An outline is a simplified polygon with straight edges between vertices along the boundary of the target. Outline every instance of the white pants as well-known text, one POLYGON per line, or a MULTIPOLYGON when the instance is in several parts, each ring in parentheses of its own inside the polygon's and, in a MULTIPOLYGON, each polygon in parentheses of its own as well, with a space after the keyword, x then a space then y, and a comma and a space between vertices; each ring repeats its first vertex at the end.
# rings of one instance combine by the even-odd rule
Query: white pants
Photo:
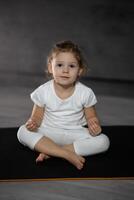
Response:
POLYGON ((75 153, 82 156, 86 156, 95 154, 100 153, 106 151, 109 147, 110 143, 108 138, 106 135, 102 134, 99 135, 94 137, 89 134, 89 130, 86 128, 82 127, 81 129, 75 130, 68 130, 55 128, 49 127, 40 127, 37 132, 34 132, 28 131, 24 124, 19 129, 17 135, 19 142, 26 146, 27 146, 32 149, 34 149, 35 144, 44 136, 48 137, 49 138, 55 142, 57 144, 61 146, 64 145, 69 144, 73 144, 74 146, 75 153))

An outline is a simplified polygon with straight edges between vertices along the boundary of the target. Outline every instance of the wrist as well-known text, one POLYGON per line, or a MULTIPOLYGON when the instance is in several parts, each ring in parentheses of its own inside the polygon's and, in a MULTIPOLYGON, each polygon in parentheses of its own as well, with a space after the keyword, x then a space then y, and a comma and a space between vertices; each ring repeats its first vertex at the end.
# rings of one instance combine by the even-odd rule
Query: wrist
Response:
POLYGON ((31 124, 32 123, 36 126, 38 126, 37 120, 35 118, 31 118, 28 120, 31 124))

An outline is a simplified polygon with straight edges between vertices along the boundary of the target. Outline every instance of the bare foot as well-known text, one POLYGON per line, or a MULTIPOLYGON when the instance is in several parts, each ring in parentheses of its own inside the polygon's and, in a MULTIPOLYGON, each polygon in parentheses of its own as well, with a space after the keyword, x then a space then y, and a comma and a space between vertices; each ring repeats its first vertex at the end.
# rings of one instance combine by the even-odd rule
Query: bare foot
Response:
POLYGON ((42 162, 47 159, 50 158, 47 154, 41 153, 40 153, 38 157, 36 159, 36 163, 41 162, 42 162))
POLYGON ((67 155, 66 159, 75 166, 76 166, 77 169, 81 170, 83 167, 85 162, 85 158, 74 153, 70 151, 68 151, 68 155, 67 155))

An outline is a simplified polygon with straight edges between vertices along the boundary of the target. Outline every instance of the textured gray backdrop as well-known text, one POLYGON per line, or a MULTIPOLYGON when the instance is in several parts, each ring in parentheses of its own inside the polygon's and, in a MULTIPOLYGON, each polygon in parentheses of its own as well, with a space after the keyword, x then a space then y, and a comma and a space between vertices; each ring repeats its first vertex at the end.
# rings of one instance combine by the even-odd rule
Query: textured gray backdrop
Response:
POLYGON ((79 44, 84 54, 89 65, 90 70, 87 75, 86 84, 92 87, 96 94, 98 99, 97 108, 102 124, 107 125, 132 125, 134 116, 134 102, 132 98, 134 95, 134 78, 133 39, 134 32, 133 25, 134 19, 133 15, 134 5, 133 1, 127 0, 69 0, 0 0, 0 92, 0 127, 5 127, 18 126, 25 122, 31 112, 32 104, 29 95, 34 89, 45 81, 44 69, 46 64, 46 58, 51 47, 56 42, 65 39, 70 39, 79 44), (108 81, 112 79, 115 80, 121 80, 121 82, 113 81, 108 81))
POLYGON ((11 84, 25 84, 26 77, 34 75, 42 77, 47 55, 54 42, 65 39, 71 39, 78 43, 82 49, 91 69, 90 72, 90 77, 127 80, 134 80, 134 75, 133 42, 134 29, 132 28, 133 24, 133 13, 134 5, 133 1, 117 0, 118 1, 108 0, 91 0, 93 1, 85 0, 73 0, 69 1, 65 0, 0 0, 0 85, 11 84))

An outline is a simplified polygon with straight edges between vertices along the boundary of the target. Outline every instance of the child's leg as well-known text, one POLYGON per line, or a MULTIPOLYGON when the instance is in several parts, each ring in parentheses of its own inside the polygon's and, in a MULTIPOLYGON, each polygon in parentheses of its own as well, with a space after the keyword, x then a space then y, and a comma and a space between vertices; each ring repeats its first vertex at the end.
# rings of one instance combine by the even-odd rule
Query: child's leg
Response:
POLYGON ((83 139, 74 141, 74 148, 77 155, 86 156, 92 155, 104 152, 108 150, 110 144, 109 140, 107 136, 103 134, 100 134, 100 135, 93 137, 94 136, 90 137, 84 139, 83 137, 83 139))
MULTIPOLYGON (((107 148, 108 150, 110 144, 109 140, 107 136, 103 134, 93 137, 93 136, 84 137, 86 138, 77 139, 71 144, 63 145, 62 148, 71 152, 73 152, 77 154, 77 155, 86 156, 87 156, 100 153, 107 151, 107 148)), ((44 154, 44 158, 45 160, 45 156, 44 154)))
POLYGON ((68 150, 61 147, 55 143, 54 144, 53 140, 52 140, 45 136, 43 138, 43 135, 41 133, 28 131, 25 126, 26 125, 21 126, 17 134, 19 140, 22 144, 27 146, 40 152, 46 155, 55 156, 59 157, 64 158, 70 162, 74 165, 79 169, 81 169, 82 168, 85 161, 85 160, 83 157, 79 156, 72 152, 68 151, 68 150))
POLYGON ((83 165, 85 161, 86 160, 82 157, 77 155, 76 154, 61 147, 55 143, 50 139, 46 137, 44 137, 40 139, 37 143, 36 145, 35 143, 35 147, 34 147, 36 151, 41 152, 48 155, 52 156, 59 157, 63 158, 67 160, 74 165, 79 169, 82 169, 83 165))
MULTIPOLYGON (((36 158, 36 162, 41 162, 51 157, 46 154, 40 153, 38 157, 36 158)), ((68 150, 75 153, 74 146, 73 144, 68 144, 70 145, 63 145, 62 148, 65 148, 63 149, 68 150)))
POLYGON ((34 150, 34 147, 37 142, 43 137, 43 134, 39 132, 32 132, 28 130, 27 129, 25 126, 26 125, 22 125, 19 129, 17 133, 17 135, 19 142, 25 146, 29 147, 30 149, 34 150))
POLYGON ((75 152, 74 146, 73 143, 71 144, 63 145, 62 147, 67 150, 72 151, 70 152, 75 152))
MULTIPOLYGON (((38 157, 36 158, 36 162, 41 162, 51 157, 46 154, 40 153, 38 157)), ((63 148, 70 151, 75 153, 74 145, 72 144, 68 144, 70 145, 63 145, 62 148, 63 148)))
POLYGON ((70 130, 66 136, 65 140, 68 141, 68 138, 71 142, 70 138, 72 138, 72 142, 69 144, 65 144, 64 143, 63 148, 71 151, 76 153, 77 155, 86 156, 100 153, 106 151, 109 147, 110 143, 108 137, 106 135, 102 134, 99 135, 94 137, 90 135, 88 129, 86 128, 81 128, 83 129, 75 130, 70 130))

